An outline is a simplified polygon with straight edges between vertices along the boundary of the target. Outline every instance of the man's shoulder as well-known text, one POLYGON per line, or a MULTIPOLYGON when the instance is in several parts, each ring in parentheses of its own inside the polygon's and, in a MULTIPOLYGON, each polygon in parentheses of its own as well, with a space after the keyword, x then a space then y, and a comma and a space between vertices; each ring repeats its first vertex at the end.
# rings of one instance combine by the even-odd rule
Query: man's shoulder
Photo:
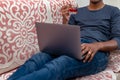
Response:
POLYGON ((113 10, 119 10, 119 8, 115 6, 106 4, 107 9, 115 11, 113 10))
POLYGON ((109 15, 113 17, 117 16, 115 15, 120 16, 120 9, 118 7, 111 5, 106 5, 106 9, 105 10, 110 13, 107 14, 111 14, 109 15))

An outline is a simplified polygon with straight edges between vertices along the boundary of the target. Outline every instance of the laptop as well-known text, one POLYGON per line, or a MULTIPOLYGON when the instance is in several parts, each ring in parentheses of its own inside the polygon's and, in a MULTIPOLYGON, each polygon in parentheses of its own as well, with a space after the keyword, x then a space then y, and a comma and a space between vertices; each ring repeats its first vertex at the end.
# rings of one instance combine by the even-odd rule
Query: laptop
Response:
POLYGON ((38 39, 39 48, 41 52, 44 52, 54 56, 67 55, 71 57, 73 57, 77 59, 81 59, 80 48, 80 26, 64 24, 56 24, 46 23, 42 23, 36 22, 35 26, 36 26, 37 35, 38 39))

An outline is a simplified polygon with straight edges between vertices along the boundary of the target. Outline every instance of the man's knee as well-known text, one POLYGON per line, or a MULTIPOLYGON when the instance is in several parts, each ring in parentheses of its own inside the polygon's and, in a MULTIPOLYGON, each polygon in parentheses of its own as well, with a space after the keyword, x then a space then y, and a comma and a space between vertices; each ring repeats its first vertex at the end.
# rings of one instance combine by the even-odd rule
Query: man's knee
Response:
POLYGON ((37 53, 33 55, 29 60, 32 60, 36 62, 40 62, 42 60, 46 60, 44 61, 51 59, 50 55, 49 55, 46 53, 37 53))
POLYGON ((62 71, 68 67, 69 67, 69 66, 71 62, 70 58, 71 60, 72 58, 64 55, 62 56, 61 56, 57 58, 46 64, 44 65, 48 68, 53 69, 53 71, 57 72, 61 72, 62 71))

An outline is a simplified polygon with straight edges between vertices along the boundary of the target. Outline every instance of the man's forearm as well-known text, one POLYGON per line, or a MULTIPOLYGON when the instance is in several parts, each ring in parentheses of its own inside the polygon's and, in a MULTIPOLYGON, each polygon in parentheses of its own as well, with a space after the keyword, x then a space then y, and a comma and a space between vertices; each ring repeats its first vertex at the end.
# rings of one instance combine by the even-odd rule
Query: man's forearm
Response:
POLYGON ((62 21, 63 24, 68 24, 68 23, 67 19, 63 19, 63 23, 62 21))
POLYGON ((102 42, 98 42, 99 50, 102 51, 112 51, 117 49, 118 48, 117 41, 115 40, 109 40, 111 41, 102 42))
POLYGON ((62 23, 64 24, 68 24, 68 19, 64 18, 66 17, 64 15, 62 20, 64 21, 62 23))

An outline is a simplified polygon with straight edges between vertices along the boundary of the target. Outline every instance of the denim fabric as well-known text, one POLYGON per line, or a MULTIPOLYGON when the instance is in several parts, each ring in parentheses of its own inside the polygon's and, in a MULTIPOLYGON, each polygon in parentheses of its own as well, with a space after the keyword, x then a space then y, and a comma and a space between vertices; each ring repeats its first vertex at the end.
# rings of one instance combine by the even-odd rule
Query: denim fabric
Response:
MULTIPOLYGON (((8 80, 63 80, 76 77, 80 76, 84 76, 97 73, 104 70, 106 68, 108 61, 108 57, 106 53, 104 52, 97 52, 94 57, 92 61, 90 62, 83 63, 83 61, 82 60, 78 60, 70 57, 66 55, 64 55, 57 57, 56 58, 46 53, 38 53, 34 55, 21 66, 14 74, 7 79, 8 80)), ((87 40, 82 39, 81 41, 84 42, 88 42, 86 43, 92 42, 87 40)))

